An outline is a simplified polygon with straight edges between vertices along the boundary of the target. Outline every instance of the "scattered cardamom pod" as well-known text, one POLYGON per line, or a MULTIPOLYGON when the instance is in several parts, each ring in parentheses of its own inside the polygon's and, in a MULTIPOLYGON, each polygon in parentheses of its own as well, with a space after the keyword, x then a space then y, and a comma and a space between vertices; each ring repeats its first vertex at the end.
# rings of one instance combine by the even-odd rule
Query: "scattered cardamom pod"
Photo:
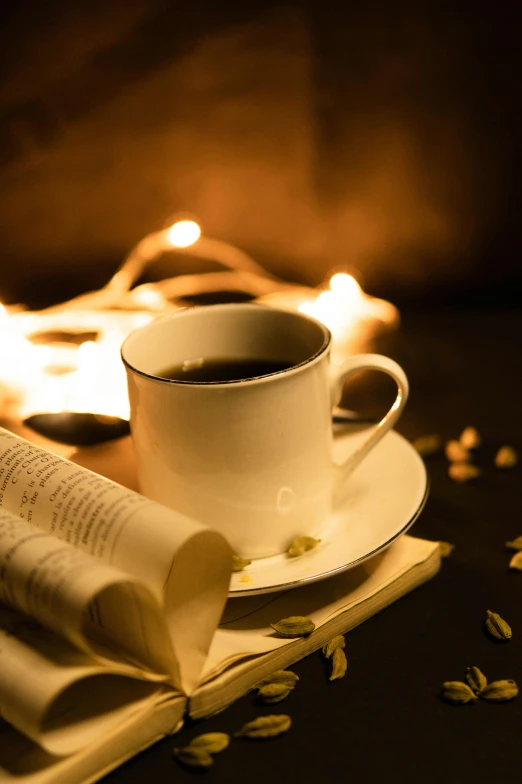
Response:
POLYGON ((270 675, 263 677, 256 685, 256 689, 268 684, 277 683, 281 683, 289 687, 293 687, 299 679, 298 675, 289 670, 277 670, 270 675))
POLYGON ((448 460, 453 463, 459 463, 463 462, 468 461, 470 456, 468 450, 463 447, 457 440, 451 440, 446 443, 445 448, 445 455, 448 460))
POLYGON ((210 753, 204 749, 189 746, 178 749, 174 749, 173 753, 175 758, 183 764, 189 767, 198 768, 208 768, 213 764, 214 760, 210 753))
POLYGON ((301 616, 291 616, 281 620, 275 624, 271 624, 271 626, 280 636, 288 638, 295 638, 309 635, 315 628, 315 623, 307 617, 301 616))
POLYGON ((477 696, 468 684, 459 681, 443 682, 441 693, 441 698, 453 704, 465 704, 478 700, 477 696))
POLYGON ((336 635, 323 645, 322 650, 323 655, 329 659, 337 648, 345 648, 345 639, 343 635, 336 635))
POLYGON ((511 700, 517 696, 519 690, 517 685, 514 680, 509 679, 507 680, 500 680, 489 683, 480 693, 481 698, 489 701, 500 702, 511 700))
POLYGON ((464 429, 459 438, 459 443, 463 449, 468 450, 475 449, 479 447, 481 443, 481 438, 478 432, 475 428, 470 426, 464 429))
POLYGON ((480 694, 487 685, 487 677, 483 674, 479 668, 475 666, 470 667, 466 668, 466 679, 468 684, 472 689, 476 693, 480 694))
POLYGON ((287 550, 288 557, 297 557, 302 555, 306 552, 315 548, 319 543, 321 541, 310 536, 299 536, 292 541, 287 550))
POLYGON ((509 565, 510 568, 522 571, 522 551, 518 551, 511 559, 509 565))
POLYGON ((220 752, 227 748, 231 739, 228 734, 221 732, 209 732, 198 736, 193 739, 186 748, 193 749, 201 749, 211 754, 215 754, 220 752))
POLYGON ((233 554, 232 572, 236 572, 241 571, 251 564, 251 560, 244 559, 240 556, 233 554))
POLYGON ((412 442, 414 449, 423 457, 431 456, 441 449, 442 441, 440 435, 427 435, 419 437, 412 442))
POLYGON ((467 462, 452 462, 448 469, 448 476, 455 481, 463 483, 476 478, 481 475, 482 471, 478 467, 467 462))
POLYGON ((293 689, 294 685, 289 686, 283 683, 268 683, 268 684, 261 686, 258 691, 258 696, 260 700, 266 704, 271 704, 279 702, 285 699, 293 689))
POLYGON ((505 445, 499 449, 494 459, 494 463, 497 468, 511 468, 515 466, 518 462, 518 455, 516 451, 510 446, 505 445))
POLYGON ((274 737, 287 731, 291 725, 291 720, 289 716, 284 714, 278 715, 268 715, 259 717, 252 721, 246 723, 239 731, 235 733, 235 737, 243 737, 253 739, 264 739, 274 737))
POLYGON ((514 540, 508 541, 505 544, 506 548, 518 551, 522 550, 522 536, 517 536, 514 540))
POLYGON ((449 557, 452 552, 455 548, 455 545, 444 541, 439 541, 439 550, 441 558, 445 558, 449 557))
POLYGON ((333 652, 331 661, 332 665, 331 672, 329 680, 332 681, 344 677, 347 669, 347 660, 344 651, 341 647, 337 647, 333 652))
POLYGON ((485 622, 485 626, 490 635, 491 635, 497 639, 506 641, 511 639, 512 635, 512 630, 508 623, 497 613, 487 610, 486 612, 487 616, 485 622))
POLYGON ((509 551, 510 550, 522 550, 522 536, 517 536, 513 539, 510 539, 509 542, 506 542, 505 547, 507 547, 509 551))

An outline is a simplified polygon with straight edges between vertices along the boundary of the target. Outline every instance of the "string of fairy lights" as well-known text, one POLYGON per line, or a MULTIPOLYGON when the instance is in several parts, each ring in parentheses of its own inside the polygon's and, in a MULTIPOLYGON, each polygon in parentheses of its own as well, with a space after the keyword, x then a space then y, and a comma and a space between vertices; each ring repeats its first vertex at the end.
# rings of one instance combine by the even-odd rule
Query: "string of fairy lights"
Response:
POLYGON ((204 235, 196 220, 181 218, 166 228, 148 234, 135 245, 105 286, 40 311, 31 311, 19 306, 0 306, 0 411, 3 418, 21 418, 38 412, 83 411, 127 417, 128 407, 125 374, 119 358, 120 345, 128 333, 156 316, 185 306, 191 298, 215 292, 241 292, 256 302, 296 309, 320 319, 333 333, 333 360, 338 361, 347 355, 364 349, 365 342, 379 331, 396 327, 399 319, 398 311, 390 302, 367 296, 353 276, 343 272, 334 273, 323 287, 315 288, 289 283, 272 275, 239 247, 204 235), (174 268, 176 254, 212 261, 218 270, 173 275, 151 283, 138 283, 147 267, 164 254, 171 254, 174 268))

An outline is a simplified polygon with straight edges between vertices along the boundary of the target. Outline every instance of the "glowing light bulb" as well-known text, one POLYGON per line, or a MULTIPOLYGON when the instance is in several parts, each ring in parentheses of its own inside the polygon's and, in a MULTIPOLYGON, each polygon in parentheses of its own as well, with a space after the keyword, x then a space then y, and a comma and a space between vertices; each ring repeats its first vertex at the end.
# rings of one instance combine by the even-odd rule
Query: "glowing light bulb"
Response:
POLYGON ((330 278, 329 286, 331 291, 347 299, 353 300, 362 296, 362 291, 360 286, 353 276, 346 273, 336 273, 330 278))
POLYGON ((163 309, 166 305, 165 300, 161 293, 151 285, 147 284, 143 284, 143 285, 133 290, 133 298, 135 303, 144 309, 148 309, 152 311, 163 309))
POLYGON ((173 247, 182 248, 188 247, 194 244, 201 237, 201 228, 195 221, 189 220, 180 220, 173 224, 167 231, 167 236, 168 240, 173 247))

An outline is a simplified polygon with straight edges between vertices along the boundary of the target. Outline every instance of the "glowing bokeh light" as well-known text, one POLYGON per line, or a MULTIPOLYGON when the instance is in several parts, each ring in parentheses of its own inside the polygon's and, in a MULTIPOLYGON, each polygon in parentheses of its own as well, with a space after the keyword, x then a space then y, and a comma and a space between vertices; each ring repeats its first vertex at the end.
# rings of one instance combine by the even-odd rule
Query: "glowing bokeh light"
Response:
POLYGON ((167 231, 167 236, 168 240, 173 247, 180 248, 184 248, 189 247, 197 242, 201 235, 201 228, 194 220, 180 220, 173 224, 167 231))

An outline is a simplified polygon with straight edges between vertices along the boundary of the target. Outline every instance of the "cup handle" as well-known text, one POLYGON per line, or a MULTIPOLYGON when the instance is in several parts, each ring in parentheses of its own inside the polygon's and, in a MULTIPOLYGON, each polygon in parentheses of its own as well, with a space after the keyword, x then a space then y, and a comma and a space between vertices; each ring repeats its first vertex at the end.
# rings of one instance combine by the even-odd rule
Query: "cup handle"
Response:
POLYGON ((401 415, 407 400, 409 391, 409 386, 407 378, 401 367, 393 360, 385 356, 377 354, 360 354, 352 357, 337 365, 330 365, 330 392, 332 406, 337 405, 340 401, 344 385, 352 375, 361 370, 379 370, 392 377, 396 383, 398 388, 397 396, 391 407, 385 415, 372 429, 369 435, 359 447, 341 464, 334 464, 334 505, 338 505, 343 499, 346 489, 346 480, 383 437, 395 424, 401 415))

